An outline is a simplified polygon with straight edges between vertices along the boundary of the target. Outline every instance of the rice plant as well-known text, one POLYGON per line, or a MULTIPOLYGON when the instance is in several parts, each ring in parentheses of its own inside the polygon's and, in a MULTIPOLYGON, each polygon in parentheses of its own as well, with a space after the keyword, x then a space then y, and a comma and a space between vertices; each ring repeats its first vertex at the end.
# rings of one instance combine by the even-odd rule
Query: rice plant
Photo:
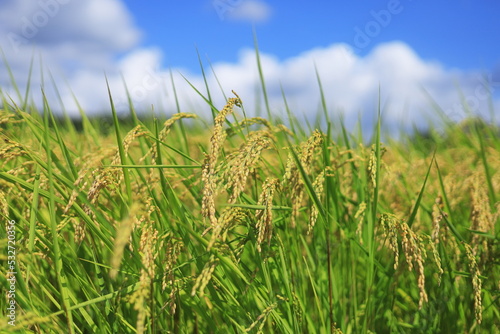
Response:
MULTIPOLYGON (((0 322, 1 331, 27 333, 493 333, 499 330, 500 249, 499 244, 500 142, 497 128, 472 121, 466 132, 463 124, 447 124, 442 132, 432 131, 382 143, 380 115, 370 144, 328 116, 316 127, 306 128, 293 118, 285 125, 271 119, 245 117, 241 112, 245 97, 233 96, 215 113, 213 125, 208 125, 194 113, 180 112, 165 120, 132 118, 128 124, 118 121, 110 92, 113 127, 107 134, 100 123, 84 117, 81 129, 55 118, 46 100, 42 110, 4 98, 4 108, 0 113, 0 211, 4 227, 15 220, 15 323, 5 315, 0 322)), ((10 235, 5 227, 0 233, 0 243, 6 250, 10 235)), ((0 307, 7 316, 9 298, 1 298, 0 307)), ((2 268, 7 271, 7 252, 2 252, 2 268)), ((10 286, 7 275, 1 275, 2 286, 10 286)))

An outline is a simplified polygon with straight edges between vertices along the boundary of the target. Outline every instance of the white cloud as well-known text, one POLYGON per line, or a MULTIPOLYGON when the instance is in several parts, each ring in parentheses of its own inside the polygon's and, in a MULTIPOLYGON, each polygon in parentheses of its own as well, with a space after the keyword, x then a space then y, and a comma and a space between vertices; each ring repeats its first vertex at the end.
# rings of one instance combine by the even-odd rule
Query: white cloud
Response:
POLYGON ((254 23, 263 22, 267 21, 270 17, 272 13, 272 9, 269 5, 262 1, 256 0, 241 0, 235 5, 227 11, 227 17, 232 20, 237 21, 242 21, 254 23))
POLYGON ((11 58, 15 58, 25 51, 34 47, 41 50, 46 49, 53 54, 58 54, 60 59, 91 59, 91 57, 82 57, 81 52, 103 58, 110 53, 128 50, 136 45, 140 37, 140 31, 134 26, 131 15, 127 10, 122 2, 118 0, 89 0, 85 1, 69 0, 46 0, 34 1, 23 0, 19 1, 10 1, 0 4, 1 19, 5 20, 0 27, 2 34, 0 41, 3 51, 11 58))
MULTIPOLYGON (((0 4, 0 47, 6 58, 19 86, 26 87, 31 59, 35 60, 31 83, 34 101, 40 101, 41 95, 37 88, 49 82, 48 69, 57 80, 65 102, 72 101, 72 97, 65 83, 65 79, 78 96, 82 96, 81 103, 91 111, 96 108, 103 108, 101 94, 96 92, 96 87, 105 89, 103 72, 109 73, 112 78, 117 76, 120 67, 116 65, 117 54, 125 52, 132 52, 140 37, 141 33, 134 24, 132 16, 120 0, 89 0, 85 1, 69 0, 46 0, 34 1, 22 0, 18 1, 8 0, 0 4), (45 73, 45 83, 41 79, 42 68, 45 73), (43 64, 41 68, 37 65, 43 64)), ((0 86, 4 92, 13 92, 8 77, 6 68, 0 64, 0 86)), ((74 103, 67 106, 75 112, 74 103)))
MULTIPOLYGON (((354 55, 347 45, 335 44, 328 47, 309 50, 297 56, 281 61, 271 55, 261 53, 261 60, 272 112, 284 115, 284 104, 281 92, 281 86, 287 97, 287 101, 296 115, 306 115, 312 120, 319 110, 320 93, 315 70, 317 68, 323 87, 329 111, 335 115, 342 111, 348 123, 353 124, 361 113, 366 126, 373 120, 377 110, 379 86, 381 93, 381 101, 385 122, 390 125, 404 124, 408 126, 412 123, 422 126, 426 124, 429 118, 435 120, 437 115, 423 89, 427 90, 450 118, 458 120, 464 117, 465 113, 460 103, 459 87, 463 92, 473 110, 477 114, 487 115, 487 105, 488 99, 484 93, 483 83, 480 72, 465 72, 446 68, 437 63, 423 60, 407 45, 401 42, 393 42, 380 45, 364 58, 354 55)), ((214 65, 214 69, 220 82, 227 92, 233 89, 240 94, 246 104, 246 112, 251 114, 256 107, 255 87, 259 84, 254 50, 243 50, 240 55, 238 62, 233 64, 222 63, 214 65)), ((489 83, 493 87, 497 111, 500 106, 500 82, 496 82, 490 78, 489 83)), ((211 87, 217 87, 215 80, 211 80, 211 87)), ((221 98, 219 105, 224 104, 221 98)))

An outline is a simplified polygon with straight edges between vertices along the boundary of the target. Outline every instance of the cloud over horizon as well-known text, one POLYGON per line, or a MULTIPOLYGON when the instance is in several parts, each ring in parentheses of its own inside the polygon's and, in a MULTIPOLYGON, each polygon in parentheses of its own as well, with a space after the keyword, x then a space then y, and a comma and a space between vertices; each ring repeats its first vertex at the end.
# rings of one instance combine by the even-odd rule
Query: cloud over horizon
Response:
MULTIPOLYGON (((210 109, 183 77, 202 92, 206 94, 203 77, 186 69, 161 67, 163 52, 156 47, 139 47, 141 31, 135 24, 131 15, 120 0, 92 0, 81 2, 66 0, 50 0, 52 7, 44 7, 37 3, 8 1, 1 6, 16 13, 17 19, 0 11, 0 44, 18 85, 23 88, 27 84, 30 65, 33 55, 36 64, 31 80, 33 102, 41 106, 40 86, 45 86, 54 109, 61 109, 47 75, 51 71, 66 109, 71 116, 79 115, 70 90, 74 92, 81 106, 90 115, 110 109, 104 77, 105 72, 118 109, 127 110, 127 100, 124 86, 125 82, 137 109, 148 112, 153 104, 157 112, 171 113, 176 111, 172 79, 183 111, 196 112, 208 117, 210 109), (46 74, 42 83, 42 71, 46 74), (39 66, 39 55, 43 65, 39 66)), ((408 45, 399 40, 379 45, 364 57, 356 55, 349 45, 337 43, 308 50, 288 59, 279 59, 262 49, 260 55, 272 112, 283 116, 285 112, 282 88, 292 112, 300 118, 304 115, 312 117, 319 111, 320 97, 316 68, 321 80, 329 111, 336 114, 343 112, 347 122, 353 123, 361 114, 366 123, 371 121, 376 111, 379 87, 385 119, 391 124, 408 126, 412 123, 423 126, 432 115, 430 102, 424 90, 434 99, 452 120, 461 120, 465 115, 460 103, 460 90, 474 113, 487 115, 488 95, 486 85, 493 92, 495 110, 500 110, 500 83, 497 76, 489 75, 484 80, 482 72, 447 68, 436 62, 423 59, 408 45)), ((246 114, 254 115, 258 109, 265 115, 260 88, 255 52, 251 49, 233 50, 239 54, 236 62, 213 62, 213 73, 207 68, 207 79, 215 105, 219 108, 224 105, 223 95, 219 88, 219 82, 228 97, 233 89, 243 98, 246 114)), ((7 69, 0 65, 0 87, 3 93, 15 99, 15 92, 8 79, 7 69)), ((245 1, 249 4, 258 1, 245 1)))
POLYGON ((266 3, 262 1, 258 0, 239 0, 236 5, 235 5, 227 12, 227 16, 230 20, 247 22, 254 23, 258 23, 265 22, 270 19, 272 12, 272 8, 266 3))

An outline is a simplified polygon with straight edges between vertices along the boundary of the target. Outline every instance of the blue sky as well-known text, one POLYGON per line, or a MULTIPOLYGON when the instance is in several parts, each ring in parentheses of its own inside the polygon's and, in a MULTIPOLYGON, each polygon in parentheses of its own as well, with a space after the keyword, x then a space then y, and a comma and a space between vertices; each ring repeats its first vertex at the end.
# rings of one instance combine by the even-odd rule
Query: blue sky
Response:
MULTIPOLYGON (((465 69, 489 69, 500 65, 500 3, 496 1, 413 1, 409 0, 393 1, 298 1, 261 1, 268 13, 259 19, 257 14, 255 26, 261 51, 272 53, 281 59, 295 56, 304 51, 317 47, 325 47, 335 43, 345 43, 356 47, 361 40, 355 40, 355 36, 377 31, 373 21, 378 24, 380 32, 373 37, 368 36, 367 45, 357 48, 360 55, 367 55, 377 44, 398 40, 403 41, 412 47, 422 58, 441 62, 447 66, 465 69), (391 16, 383 16, 384 11, 389 12, 391 16), (388 11, 391 5, 392 13, 388 11)), ((244 47, 253 47, 252 18, 231 19, 231 13, 245 2, 240 0, 200 1, 193 7, 192 2, 149 0, 147 4, 134 0, 126 0, 126 4, 133 14, 138 25, 145 33, 142 45, 159 46, 165 53, 165 65, 183 66, 194 68, 198 66, 195 50, 195 44, 201 53, 209 56, 212 61, 236 61, 236 51, 244 47)))
MULTIPOLYGON (((30 63, 34 54, 36 61, 31 83, 33 103, 41 104, 40 86, 44 86, 54 109, 64 109, 71 115, 78 115, 73 93, 88 114, 109 112, 104 76, 106 72, 114 98, 120 110, 127 110, 124 80, 138 109, 169 113, 175 112, 174 85, 183 111, 209 115, 207 106, 184 79, 206 94, 198 61, 197 48, 206 67, 207 79, 216 105, 221 107, 233 88, 243 98, 246 112, 251 115, 262 111, 262 95, 259 91, 253 35, 256 31, 272 113, 284 115, 283 89, 293 113, 310 118, 318 112, 319 92, 315 71, 317 67, 327 98, 327 106, 335 118, 341 112, 351 124, 361 116, 366 125, 372 121, 380 87, 386 122, 408 126, 412 123, 422 125, 437 116, 430 106, 430 95, 451 119, 459 121, 467 115, 459 100, 465 98, 472 113, 488 116, 488 105, 491 98, 496 111, 500 110, 500 2, 492 0, 426 1, 396 0, 361 2, 331 1, 204 0, 200 1, 72 0, 3 0, 0 4, 0 46, 21 89, 27 84, 30 63), (63 103, 59 102, 53 88, 46 81, 49 73, 53 76, 63 103)), ((16 94, 9 80, 5 66, 0 65, 0 85, 3 95, 16 100, 16 94)))

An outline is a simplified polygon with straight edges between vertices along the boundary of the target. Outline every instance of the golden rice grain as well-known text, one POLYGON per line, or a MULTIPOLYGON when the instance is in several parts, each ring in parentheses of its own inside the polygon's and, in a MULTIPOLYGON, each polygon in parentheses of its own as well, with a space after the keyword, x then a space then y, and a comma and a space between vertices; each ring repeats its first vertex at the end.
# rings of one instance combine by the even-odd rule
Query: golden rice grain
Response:
POLYGON ((88 174, 97 167, 98 167, 102 164, 102 160, 116 153, 114 149, 108 149, 104 148, 106 149, 101 149, 96 152, 93 152, 82 157, 75 162, 75 166, 82 162, 80 168, 78 172, 77 177, 73 184, 74 188, 66 206, 63 211, 66 215, 73 205, 81 191, 82 193, 87 186, 89 181, 87 178, 88 174))
POLYGON ((404 222, 400 222, 396 217, 385 214, 381 218, 381 222, 383 226, 385 235, 389 240, 389 247, 395 254, 395 261, 394 268, 397 269, 398 265, 399 252, 398 247, 398 241, 397 236, 399 235, 401 239, 402 250, 406 258, 406 262, 410 271, 412 271, 414 267, 417 275, 417 283, 419 290, 419 309, 422 308, 424 302, 428 302, 428 297, 425 288, 424 260, 426 256, 426 252, 421 238, 404 222))
POLYGON ((437 251, 436 243, 433 241, 431 236, 425 235, 427 236, 424 236, 427 240, 432 252, 434 262, 436 265, 438 272, 437 276, 438 286, 440 286, 441 282, 442 274, 443 276, 444 270, 442 269, 441 260, 438 250, 437 251))
POLYGON ((294 314, 297 320, 297 323, 300 324, 303 322, 303 316, 304 316, 300 301, 295 291, 292 291, 292 298, 293 296, 292 306, 294 314))
MULTIPOLYGON (((1 324, 0 329, 1 330, 8 333, 16 333, 14 332, 22 333, 26 331, 26 327, 27 329, 35 324, 39 327, 44 324, 46 325, 52 322, 51 316, 39 316, 36 312, 24 310, 18 314, 14 323, 15 325, 7 324, 7 320, 6 322, 1 324)), ((52 332, 58 332, 54 328, 52 332)), ((45 325, 44 328, 48 328, 45 325)))
POLYGON ((376 188, 377 184, 376 183, 376 176, 377 170, 376 172, 377 161, 376 148, 375 144, 373 144, 371 149, 369 158, 368 163, 368 173, 370 178, 371 184, 373 188, 376 188))
POLYGON ((227 136, 231 136, 235 134, 237 129, 240 128, 244 128, 249 127, 256 124, 264 125, 268 130, 272 129, 272 125, 271 124, 267 119, 260 117, 255 117, 251 118, 246 118, 244 119, 233 127, 229 128, 225 131, 227 136))
MULTIPOLYGON (((478 173, 476 173, 471 180, 471 224, 470 229, 472 230, 494 234, 494 218, 491 212, 487 190, 484 177, 478 173)), ((489 246, 488 239, 485 238, 478 234, 473 234, 471 242, 474 255, 478 254, 479 248, 483 254, 483 257, 488 257, 489 246)))
POLYGON ((384 233, 389 242, 389 247, 394 253, 395 257, 394 266, 394 270, 398 269, 399 263, 399 253, 398 238, 397 221, 395 217, 387 214, 383 214, 380 220, 382 225, 384 229, 384 233))
MULTIPOLYGON (((95 169, 92 173, 94 180, 87 194, 87 198, 91 204, 96 204, 100 194, 101 190, 111 185, 118 186, 121 178, 119 176, 122 171, 122 168, 112 167, 104 167, 106 168, 95 169)), ((92 214, 92 210, 87 206, 85 212, 90 215, 92 214)))
POLYGON ((139 206, 135 203, 131 208, 128 215, 120 224, 117 228, 117 233, 114 242, 112 259, 110 261, 111 265, 110 276, 112 279, 116 278, 120 264, 122 260, 125 247, 128 242, 132 232, 135 224, 137 211, 139 210, 139 206))
POLYGON ((406 223, 399 224, 400 230, 400 234, 402 238, 402 244, 403 252, 405 253, 406 261, 409 267, 410 272, 415 264, 417 275, 417 284, 420 291, 419 305, 419 309, 422 309, 423 303, 428 301, 428 297, 425 288, 424 259, 426 255, 425 250, 419 237, 416 233, 412 231, 406 223))
POLYGON ((202 215, 208 218, 212 227, 217 224, 215 204, 215 198, 217 194, 216 184, 217 184, 216 168, 217 162, 222 146, 223 141, 225 140, 226 134, 223 130, 223 126, 227 116, 233 112, 234 106, 242 107, 242 103, 237 94, 233 91, 237 98, 229 98, 226 105, 215 118, 213 131, 210 140, 209 153, 205 155, 204 163, 202 171, 202 178, 204 185, 202 203, 202 215))
POLYGON ((332 331, 330 331, 334 334, 343 334, 342 330, 341 329, 336 327, 337 325, 338 324, 335 323, 331 324, 332 328, 332 331))
MULTIPOLYGON (((284 176, 283 177, 284 182, 291 190, 292 209, 291 220, 291 225, 294 229, 296 225, 296 218, 298 217, 300 208, 301 207, 305 191, 304 186, 304 182, 300 173, 293 154, 290 152, 287 163, 284 176)), ((310 138, 306 142, 302 144, 298 150, 298 159, 302 167, 306 174, 310 174, 312 163, 312 159, 315 151, 321 144, 323 140, 323 136, 321 132, 317 130, 315 130, 310 138)))
POLYGON ((4 192, 0 190, 0 213, 1 213, 6 217, 10 216, 9 215, 8 210, 8 205, 5 194, 4 192))
POLYGON ((136 333, 144 334, 145 328, 145 324, 147 316, 149 316, 151 310, 147 302, 149 295, 150 288, 149 287, 149 283, 145 280, 146 275, 142 269, 139 288, 131 295, 130 299, 130 303, 134 304, 134 308, 137 312, 136 329, 136 333))
POLYGON ((469 262, 469 269, 472 276, 472 283, 474 294, 474 305, 475 315, 476 321, 480 324, 482 321, 482 298, 481 296, 482 282, 480 278, 480 273, 476 259, 473 250, 470 245, 464 242, 463 244, 465 248, 467 258, 469 262))
POLYGON ((357 211, 354 216, 354 219, 358 220, 357 228, 356 230, 356 234, 361 244, 363 244, 362 231, 364 220, 366 209, 367 207, 366 202, 361 202, 357 211))
POLYGON ((265 325, 265 321, 268 316, 278 305, 277 303, 273 303, 265 309, 262 312, 256 319, 249 327, 245 329, 245 332, 250 332, 260 321, 261 323, 258 329, 257 333, 261 333, 262 331, 263 326, 265 325))
MULTIPOLYGON (((141 137, 147 134, 148 132, 140 125, 138 125, 128 132, 122 141, 123 153, 124 151, 125 156, 129 155, 128 154, 128 151, 131 144, 136 138, 141 137)), ((117 147, 115 155, 111 163, 111 165, 116 165, 126 163, 121 160, 120 150, 117 147)))
POLYGON ((244 210, 238 207, 226 207, 222 212, 217 221, 217 224, 206 229, 202 234, 206 234, 210 229, 212 232, 212 234, 206 250, 210 250, 217 241, 224 242, 226 241, 227 233, 230 228, 243 220, 247 216, 244 210))
POLYGON ((442 211, 443 205, 441 196, 438 196, 435 200, 435 202, 432 208, 432 224, 433 228, 431 236, 435 244, 439 243, 439 237, 441 225, 441 222, 443 218, 442 211))
POLYGON ((142 262, 144 267, 143 269, 147 275, 148 279, 152 279, 154 275, 155 267, 154 263, 156 256, 155 250, 156 242, 158 238, 158 230, 154 229, 151 221, 149 221, 144 223, 145 227, 143 227, 140 240, 139 249, 142 255, 142 262))
POLYGON ((155 266, 155 261, 157 254, 156 249, 158 237, 158 230, 154 229, 151 221, 146 221, 143 225, 142 231, 140 239, 139 250, 141 257, 143 267, 141 271, 139 282, 139 288, 132 294, 130 302, 134 304, 134 309, 138 311, 136 327, 137 333, 144 333, 145 329, 145 321, 151 312, 150 308, 151 282, 154 276, 155 266))
MULTIPOLYGON (((158 135, 158 140, 161 142, 165 142, 167 137, 170 132, 171 128, 176 121, 186 118, 196 118, 197 116, 191 113, 176 113, 170 118, 164 122, 163 127, 160 131, 158 135)), ((153 164, 157 163, 156 162, 157 156, 157 146, 154 142, 147 154, 142 157, 138 162, 143 162, 149 155, 153 164)))
POLYGON ((3 109, 0 109, 0 125, 3 124, 7 124, 19 123, 23 121, 21 120, 16 120, 16 114, 13 113, 3 109))
POLYGON ((19 143, 18 143, 6 138, 2 141, 6 144, 0 147, 0 161, 2 161, 2 165, 0 167, 4 167, 8 162, 16 158, 27 154, 27 153, 23 146, 19 143))
MULTIPOLYGON (((370 182, 374 190, 377 186, 376 180, 377 178, 377 157, 376 146, 374 143, 371 148, 370 153, 368 160, 368 174, 370 178, 370 182)), ((386 151, 387 151, 385 147, 384 148, 381 143, 379 148, 380 152, 380 160, 386 151)), ((385 166, 384 162, 381 160, 379 163, 380 167, 385 166)))
POLYGON ((245 188, 248 176, 253 170, 261 156, 261 152, 270 145, 270 141, 267 136, 268 134, 263 131, 258 131, 250 134, 247 140, 237 152, 227 157, 227 162, 222 173, 221 178, 226 181, 225 188, 232 192, 227 202, 234 204, 245 188))
POLYGON ((201 298, 204 296, 204 291, 206 287, 210 281, 215 270, 220 260, 212 253, 209 260, 205 265, 202 271, 196 280, 191 292, 191 296, 195 296, 197 292, 201 298))
POLYGON ((257 210, 256 215, 258 219, 256 226, 258 236, 257 237, 257 248, 260 253, 262 250, 261 245, 265 240, 268 244, 271 242, 273 226, 272 223, 273 219, 272 204, 274 193, 278 184, 278 179, 274 178, 267 178, 262 187, 263 188, 262 192, 259 197, 258 204, 265 206, 265 210, 257 210))
POLYGON ((302 165, 306 172, 310 172, 310 168, 312 163, 312 159, 314 155, 315 150, 322 144, 324 135, 318 130, 315 130, 312 135, 303 146, 300 153, 300 161, 302 165))
MULTIPOLYGON (((123 169, 116 167, 106 167, 93 170, 92 175, 94 179, 87 194, 87 198, 91 204, 97 204, 101 191, 106 188, 110 189, 112 194, 119 189, 123 179, 123 169)), ((127 157, 130 146, 134 140, 147 134, 147 131, 143 129, 140 124, 127 133, 122 142, 123 151, 127 157)), ((121 159, 120 149, 117 147, 113 158, 110 165, 116 165, 124 163, 121 159)), ((75 188, 65 209, 66 213, 74 202, 78 195, 78 191, 75 188)), ((86 168, 80 172, 74 186, 78 186, 82 181, 86 173, 86 168)), ((94 218, 94 212, 89 206, 85 206, 84 209, 85 213, 94 218)), ((84 232, 79 234, 77 241, 81 241, 84 236, 84 232)), ((93 164, 95 164, 95 160, 92 160, 93 164)), ((82 186, 86 186, 86 181, 82 186)))
POLYGON ((169 233, 165 235, 164 239, 168 239, 166 247, 166 253, 164 262, 165 266, 163 278, 162 283, 162 290, 165 290, 168 284, 172 284, 174 279, 174 268, 177 260, 184 246, 182 240, 178 239, 174 237, 169 233))
POLYGON ((244 128, 249 127, 253 125, 258 124, 265 126, 268 133, 277 133, 282 132, 287 134, 293 137, 293 132, 284 125, 282 124, 272 125, 267 119, 260 117, 255 117, 251 118, 246 118, 233 127, 226 130, 227 136, 233 136, 236 132, 236 128, 244 128))
MULTIPOLYGON (((318 199, 321 199, 323 192, 325 177, 325 170, 318 175, 313 183, 313 190, 315 193, 318 199)), ((315 203, 311 203, 311 210, 310 214, 307 234, 309 235, 312 231, 315 225, 318 218, 319 211, 315 203)))

